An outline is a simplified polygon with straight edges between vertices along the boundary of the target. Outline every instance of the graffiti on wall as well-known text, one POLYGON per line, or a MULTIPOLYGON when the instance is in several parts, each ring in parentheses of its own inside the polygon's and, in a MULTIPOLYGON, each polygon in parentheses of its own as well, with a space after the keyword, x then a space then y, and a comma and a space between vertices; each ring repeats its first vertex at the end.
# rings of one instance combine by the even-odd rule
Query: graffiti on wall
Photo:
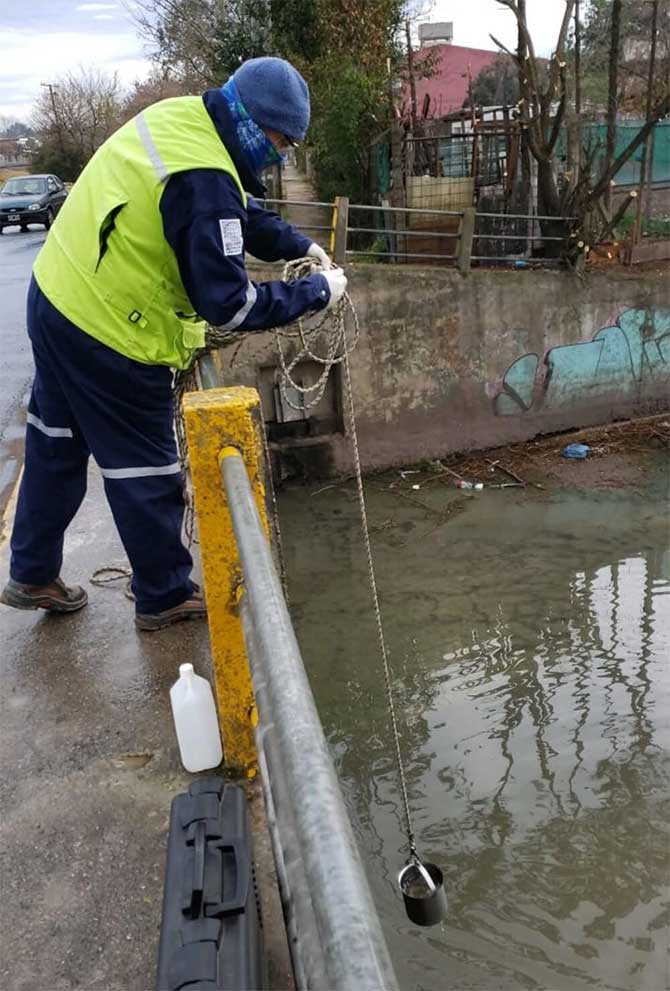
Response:
POLYGON ((615 324, 600 329, 591 340, 548 348, 543 355, 527 353, 512 362, 497 386, 493 400, 495 414, 499 416, 538 412, 586 403, 612 395, 617 400, 637 401, 656 396, 664 389, 670 390, 670 308, 652 307, 622 311, 615 324))

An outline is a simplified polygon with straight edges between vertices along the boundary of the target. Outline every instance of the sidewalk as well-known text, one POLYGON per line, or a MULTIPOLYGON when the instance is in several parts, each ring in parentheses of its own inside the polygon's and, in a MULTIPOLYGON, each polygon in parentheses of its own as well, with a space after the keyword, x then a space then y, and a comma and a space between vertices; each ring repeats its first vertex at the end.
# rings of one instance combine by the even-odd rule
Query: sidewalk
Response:
MULTIPOLYGON (((121 584, 96 588, 87 581, 96 567, 127 563, 106 503, 98 470, 91 469, 86 501, 67 534, 63 577, 83 585, 90 595, 89 607, 69 617, 50 616, 42 612, 20 612, 0 605, 0 640, 2 644, 0 876, 2 880, 0 919, 0 988, 4 991, 63 991, 78 987, 91 991, 146 991, 155 986, 155 967, 159 933, 166 838, 171 798, 193 778, 181 770, 167 695, 181 662, 192 661, 199 673, 210 676, 208 631, 205 623, 185 623, 154 634, 139 634, 133 624, 133 603, 125 598, 121 584)), ((271 988, 290 987, 282 918, 274 885, 269 841, 262 825, 262 799, 256 793, 252 805, 256 826, 256 849, 270 961, 271 988)), ((7 540, 0 547, 0 578, 4 583, 8 568, 7 540)))
MULTIPOLYGON (((332 220, 332 210, 328 207, 289 206, 282 209, 282 214, 288 221, 304 231, 310 237, 329 251, 330 233, 326 230, 321 231, 306 229, 311 226, 324 227, 330 227, 332 220)), ((318 201, 318 196, 310 180, 289 161, 284 167, 282 173, 282 183, 284 191, 284 199, 289 201, 312 202, 318 201)))

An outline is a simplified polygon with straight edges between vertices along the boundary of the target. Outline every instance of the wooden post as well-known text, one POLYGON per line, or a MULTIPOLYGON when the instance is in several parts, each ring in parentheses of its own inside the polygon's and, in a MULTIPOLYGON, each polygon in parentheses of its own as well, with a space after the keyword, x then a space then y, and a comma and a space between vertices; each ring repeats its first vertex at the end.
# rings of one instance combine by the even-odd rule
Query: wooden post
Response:
POLYGON ((345 264, 346 259, 349 204, 349 197, 339 196, 335 198, 334 219, 334 230, 333 259, 336 265, 341 266, 345 264))
POLYGON ((461 230, 458 248, 457 265, 459 269, 462 273, 470 272, 472 251, 474 236, 476 216, 476 208, 472 207, 464 208, 461 226, 461 230))

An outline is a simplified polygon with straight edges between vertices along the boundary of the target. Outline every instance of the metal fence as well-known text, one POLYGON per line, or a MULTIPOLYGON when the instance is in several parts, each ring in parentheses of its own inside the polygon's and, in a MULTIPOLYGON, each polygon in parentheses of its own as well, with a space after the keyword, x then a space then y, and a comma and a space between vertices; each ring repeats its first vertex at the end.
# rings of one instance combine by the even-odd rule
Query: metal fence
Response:
POLYGON ((512 265, 516 267, 541 266, 556 266, 562 264, 561 253, 570 244, 570 230, 574 217, 560 218, 534 214, 510 213, 503 214, 477 211, 475 218, 474 251, 471 257, 472 263, 486 263, 490 265, 512 265), (548 235, 541 230, 541 223, 550 222, 553 228, 563 228, 565 233, 561 235, 548 235), (558 257, 552 257, 551 245, 558 245, 558 257))
MULTIPOLYGON (((375 263, 453 265, 464 271, 478 265, 514 267, 562 265, 562 256, 570 241, 570 230, 573 218, 557 218, 534 214, 481 212, 470 206, 459 209, 448 209, 430 206, 394 207, 389 205, 351 204, 346 197, 337 197, 334 203, 297 201, 273 199, 265 201, 289 217, 297 210, 319 209, 322 214, 321 223, 299 223, 300 229, 327 243, 338 265, 350 260, 375 263), (545 221, 563 233, 545 234, 541 227, 545 221)), ((424 176, 413 191, 414 200, 420 202, 429 194, 424 176)), ((468 190, 462 190, 467 200, 468 190)))
MULTIPOLYGON (((442 210, 415 208, 411 209, 380 206, 347 204, 346 257, 362 260, 375 260, 382 259, 399 262, 419 259, 444 262, 458 261, 462 234, 464 211, 442 210)), ((339 210, 344 209, 344 204, 340 201, 339 210)))

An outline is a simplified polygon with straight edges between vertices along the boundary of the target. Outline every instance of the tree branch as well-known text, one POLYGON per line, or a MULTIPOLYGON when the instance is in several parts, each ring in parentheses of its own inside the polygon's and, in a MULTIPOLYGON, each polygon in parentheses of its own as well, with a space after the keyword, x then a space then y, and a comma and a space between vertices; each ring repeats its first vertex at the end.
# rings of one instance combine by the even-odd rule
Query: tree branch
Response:
POLYGON ((525 19, 521 14, 517 4, 514 0, 497 0, 498 3, 512 11, 517 20, 518 27, 523 37, 528 53, 526 57, 526 65, 520 67, 521 71, 528 71, 531 80, 532 94, 537 114, 539 114, 541 109, 540 102, 540 95, 541 91, 537 74, 537 65, 533 42, 529 32, 525 19))
POLYGON ((625 198, 620 205, 613 217, 607 222, 605 227, 600 233, 599 240, 604 241, 613 233, 627 211, 629 206, 636 201, 638 195, 637 191, 631 191, 625 198))
POLYGON ((513 59, 517 65, 521 65, 520 61, 517 55, 509 49, 493 35, 489 33, 489 36, 491 39, 499 48, 513 59))
POLYGON ((557 42, 555 51, 550 62, 549 83, 543 99, 543 109, 548 109, 553 100, 562 70, 562 65, 567 34, 574 7, 574 0, 566 0, 566 6, 557 42))
POLYGON ((555 115, 552 130, 547 147, 548 155, 552 154, 560 134, 560 129, 564 118, 566 106, 566 94, 567 90, 565 74, 565 67, 560 67, 560 79, 562 86, 562 91, 559 106, 555 115))
MULTIPOLYGON (((623 0, 612 0, 610 49, 608 71, 607 126, 605 172, 610 166, 614 157, 616 141, 616 117, 618 106, 618 68, 620 51, 621 17, 623 0)), ((607 197, 608 209, 611 205, 611 194, 608 188, 607 197)))

